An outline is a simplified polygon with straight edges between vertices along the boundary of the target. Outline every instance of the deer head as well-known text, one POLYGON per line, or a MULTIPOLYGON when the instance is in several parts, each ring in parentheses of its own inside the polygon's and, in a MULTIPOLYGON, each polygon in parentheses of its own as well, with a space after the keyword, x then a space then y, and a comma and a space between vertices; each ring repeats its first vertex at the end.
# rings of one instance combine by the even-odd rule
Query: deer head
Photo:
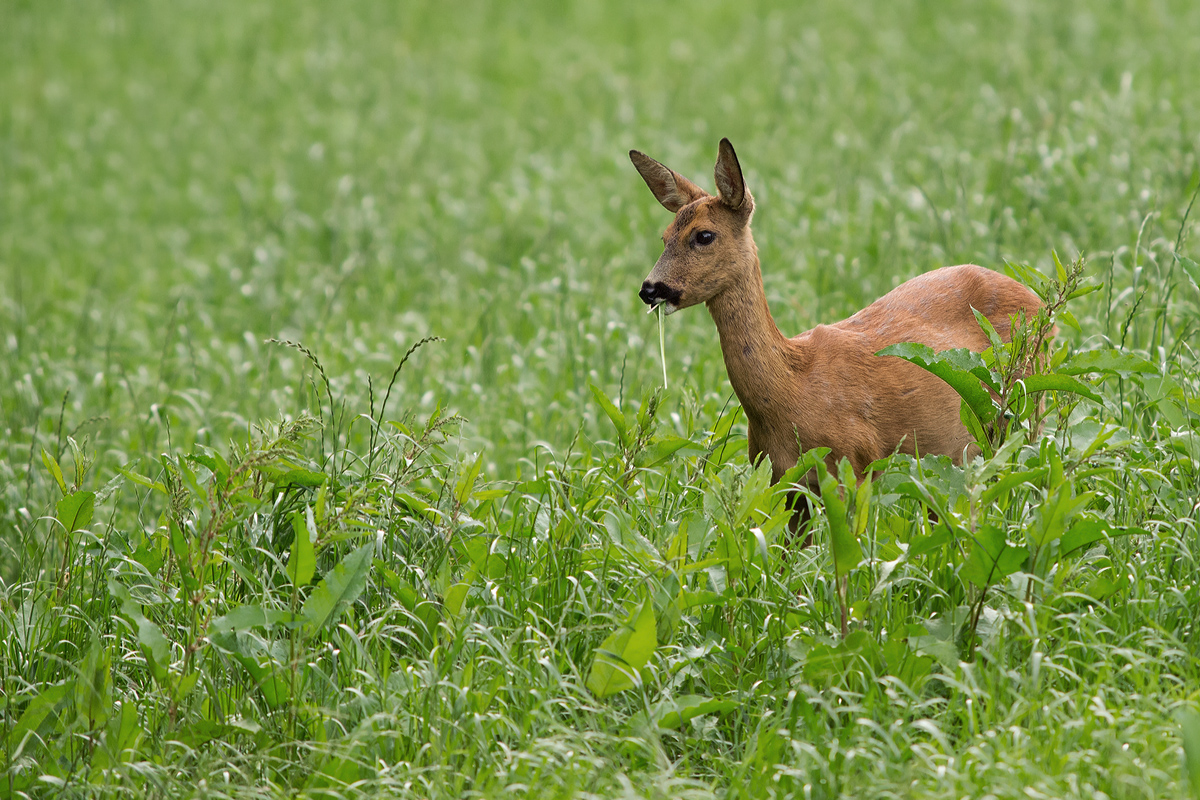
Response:
POLYGON ((642 286, 638 296, 652 308, 663 304, 667 313, 710 300, 745 280, 758 278, 758 259, 749 226, 754 206, 753 198, 745 185, 741 169, 734 150, 728 139, 721 139, 714 177, 719 194, 713 196, 657 161, 636 150, 630 151, 630 159, 658 201, 676 216, 663 235, 664 251, 642 286))

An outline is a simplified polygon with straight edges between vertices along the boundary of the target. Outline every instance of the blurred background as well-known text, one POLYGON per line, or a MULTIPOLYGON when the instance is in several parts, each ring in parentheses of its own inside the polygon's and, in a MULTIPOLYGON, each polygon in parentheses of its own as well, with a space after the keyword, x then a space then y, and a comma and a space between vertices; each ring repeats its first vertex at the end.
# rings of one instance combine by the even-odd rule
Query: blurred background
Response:
MULTIPOLYGON (((909 277, 938 266, 969 261, 999 269, 1006 259, 1042 266, 1083 253, 1106 290, 1092 295, 1077 338, 1157 347, 1153 309, 1165 316, 1181 278, 1170 252, 1187 249, 1200 212, 1183 221, 1197 182, 1200 139, 1200 5, 1193 2, 698 2, 676 7, 653 3, 77 2, 70 5, 4 0, 0 6, 0 499, 7 512, 26 502, 38 447, 64 453, 66 437, 88 438, 102 465, 110 467, 195 441, 221 447, 257 423, 314 406, 319 378, 303 354, 266 339, 302 342, 320 361, 345 414, 369 413, 407 347, 426 335, 446 339, 419 351, 400 374, 390 407, 428 415, 439 403, 468 418, 460 447, 485 452, 489 477, 516 478, 535 441, 561 451, 576 435, 601 436, 587 383, 634 401, 661 380, 656 327, 635 294, 660 251, 659 235, 669 220, 626 159, 637 147, 710 189, 718 139, 733 140, 758 206, 754 222, 771 309, 785 334, 842 318, 909 277)), ((675 410, 723 404, 731 394, 709 316, 697 308, 667 320, 667 357, 675 410)))

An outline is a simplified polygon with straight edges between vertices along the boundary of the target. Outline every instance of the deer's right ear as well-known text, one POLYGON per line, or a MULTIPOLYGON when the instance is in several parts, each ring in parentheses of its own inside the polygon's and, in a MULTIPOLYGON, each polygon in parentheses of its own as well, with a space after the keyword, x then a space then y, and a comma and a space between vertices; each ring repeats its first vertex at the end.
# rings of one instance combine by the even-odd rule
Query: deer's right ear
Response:
POLYGON ((629 154, 632 162, 655 197, 668 210, 675 214, 684 206, 707 195, 702 189, 687 179, 679 175, 655 160, 636 150, 631 150, 629 154))

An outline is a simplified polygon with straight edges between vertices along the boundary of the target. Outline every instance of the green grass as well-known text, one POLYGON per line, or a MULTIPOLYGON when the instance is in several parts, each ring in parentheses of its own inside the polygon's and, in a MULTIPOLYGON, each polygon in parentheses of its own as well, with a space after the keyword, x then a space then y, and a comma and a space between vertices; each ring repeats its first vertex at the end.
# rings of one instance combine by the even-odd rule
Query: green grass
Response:
POLYGON ((1200 6, 1188 2, 689 4, 441 4, 0 2, 0 795, 68 796, 1199 797, 1200 727, 1200 383, 1196 197, 1200 164, 1200 6), (656 325, 636 297, 668 220, 625 157, 637 147, 708 187, 720 137, 733 140, 756 200, 755 231, 774 317, 786 334, 846 316, 908 277, 947 263, 1027 264, 1053 275, 1052 253, 1087 256, 1086 280, 1103 288, 1073 301, 1059 337, 1075 351, 1111 351, 1108 371, 1086 374, 1105 402, 1055 396, 1044 437, 966 469, 897 459, 865 490, 844 488, 845 517, 817 502, 816 548, 788 551, 779 496, 745 460, 745 436, 708 315, 697 309, 667 320, 665 394, 656 325), (988 541, 1019 554, 997 574, 979 573, 988 541), (855 530, 863 558, 849 566, 830 555, 855 530))

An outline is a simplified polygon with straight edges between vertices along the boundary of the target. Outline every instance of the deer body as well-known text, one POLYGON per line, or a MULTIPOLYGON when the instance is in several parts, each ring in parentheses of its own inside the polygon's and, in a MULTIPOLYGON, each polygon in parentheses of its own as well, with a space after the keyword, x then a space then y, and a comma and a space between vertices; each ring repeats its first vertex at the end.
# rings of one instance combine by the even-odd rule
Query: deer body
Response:
POLYGON ((664 235, 665 250, 641 288, 640 297, 653 307, 665 303, 667 312, 705 302, 717 328, 729 379, 747 416, 750 460, 770 457, 775 481, 798 460, 801 448, 828 447, 831 468, 845 456, 861 477, 871 462, 894 452, 949 455, 957 464, 979 452, 959 416, 960 398, 950 386, 930 373, 899 358, 874 355, 887 345, 916 341, 937 350, 966 347, 979 353, 989 345, 972 312, 972 307, 986 316, 1004 341, 1009 341, 1012 317, 1023 311, 1029 317, 1042 305, 1035 293, 1011 279, 975 265, 945 267, 909 280, 848 319, 787 338, 776 327, 766 301, 759 260, 749 226, 754 207, 731 144, 723 139, 715 172, 719 195, 713 196, 647 156, 633 150, 630 157, 657 199, 677 216, 664 235))

